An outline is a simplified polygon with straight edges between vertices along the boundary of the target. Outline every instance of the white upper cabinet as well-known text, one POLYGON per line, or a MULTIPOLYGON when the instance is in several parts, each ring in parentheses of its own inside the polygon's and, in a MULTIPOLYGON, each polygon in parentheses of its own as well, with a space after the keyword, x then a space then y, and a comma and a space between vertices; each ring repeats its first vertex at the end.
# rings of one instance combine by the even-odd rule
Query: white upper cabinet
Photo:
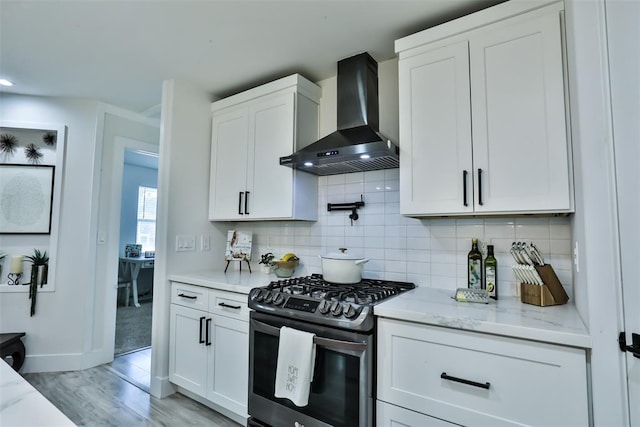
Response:
POLYGON ((571 145, 567 132, 561 25, 562 3, 553 3, 530 11, 532 4, 508 2, 396 41, 399 60, 401 213, 413 216, 518 213, 568 213, 574 211, 571 145))
POLYGON ((317 177, 279 165, 279 159, 318 139, 318 116, 320 88, 297 74, 213 103, 209 220, 249 220, 286 219, 317 220, 317 177))

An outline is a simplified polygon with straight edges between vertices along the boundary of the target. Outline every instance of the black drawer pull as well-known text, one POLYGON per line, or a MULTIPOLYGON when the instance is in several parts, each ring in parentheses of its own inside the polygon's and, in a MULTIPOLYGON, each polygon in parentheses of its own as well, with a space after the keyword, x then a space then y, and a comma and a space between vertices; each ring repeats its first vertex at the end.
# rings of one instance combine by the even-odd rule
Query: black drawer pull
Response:
POLYGON ((246 191, 244 203, 244 214, 250 215, 248 214, 250 214, 248 210, 248 201, 250 192, 248 191, 246 191))
POLYGON ((217 304, 222 307, 236 309, 241 309, 241 306, 235 306, 227 304, 223 302, 217 304))
POLYGON ((483 205, 482 192, 482 169, 479 168, 478 171, 478 197, 479 205, 481 206, 483 205))
POLYGON ((203 338, 203 320, 206 318, 203 316, 198 320, 200 320, 199 329, 199 343, 202 344, 205 342, 203 338))
POLYGON ((205 335, 206 335, 205 339, 206 339, 205 345, 208 346, 209 346, 212 344, 210 340, 210 327, 212 320, 213 319, 209 318, 207 319, 206 320, 206 330, 205 335))
POLYGON ((463 204, 465 207, 468 206, 467 197, 467 176, 468 172, 465 170, 463 170, 463 204))
POLYGON ((489 390, 488 389, 490 388, 490 382, 482 383, 455 377, 447 375, 444 371, 440 376, 443 380, 444 379, 465 384, 485 389, 489 390))
POLYGON ((190 299, 195 299, 193 300, 197 299, 197 296, 192 296, 183 294, 182 292, 181 294, 177 295, 180 297, 190 299))

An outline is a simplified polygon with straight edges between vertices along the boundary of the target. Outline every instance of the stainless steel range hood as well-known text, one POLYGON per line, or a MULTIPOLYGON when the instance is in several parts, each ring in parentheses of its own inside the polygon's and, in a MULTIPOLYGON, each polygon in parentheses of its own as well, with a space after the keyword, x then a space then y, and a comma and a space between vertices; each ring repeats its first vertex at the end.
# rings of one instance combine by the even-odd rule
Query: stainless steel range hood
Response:
POLYGON ((328 175, 395 168, 399 167, 399 148, 387 138, 378 132, 379 120, 377 62, 367 53, 362 53, 338 62, 337 83, 337 131, 332 133, 291 155, 280 158, 280 164, 318 175, 328 175))

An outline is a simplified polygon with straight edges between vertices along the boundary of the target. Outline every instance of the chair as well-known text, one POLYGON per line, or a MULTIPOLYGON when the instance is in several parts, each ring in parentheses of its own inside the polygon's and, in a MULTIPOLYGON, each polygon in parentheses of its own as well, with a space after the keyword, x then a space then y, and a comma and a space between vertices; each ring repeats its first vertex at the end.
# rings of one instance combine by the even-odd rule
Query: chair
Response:
POLYGON ((118 288, 118 293, 121 288, 125 288, 125 306, 129 306, 129 304, 131 293, 131 279, 126 277, 120 276, 118 278, 117 290, 118 288))

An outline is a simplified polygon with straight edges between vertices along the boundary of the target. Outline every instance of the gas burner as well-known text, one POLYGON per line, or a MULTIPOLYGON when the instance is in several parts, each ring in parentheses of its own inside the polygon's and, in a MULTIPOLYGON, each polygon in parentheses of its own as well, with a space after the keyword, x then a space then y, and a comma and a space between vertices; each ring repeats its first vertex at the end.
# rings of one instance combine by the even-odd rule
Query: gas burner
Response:
POLYGON ((388 281, 376 279, 363 279, 357 284, 338 284, 325 281, 320 273, 309 276, 278 280, 270 282, 267 286, 251 289, 249 296, 249 307, 257 311, 261 311, 281 316, 352 330, 372 331, 374 327, 373 306, 385 300, 415 287, 414 283, 388 281))

